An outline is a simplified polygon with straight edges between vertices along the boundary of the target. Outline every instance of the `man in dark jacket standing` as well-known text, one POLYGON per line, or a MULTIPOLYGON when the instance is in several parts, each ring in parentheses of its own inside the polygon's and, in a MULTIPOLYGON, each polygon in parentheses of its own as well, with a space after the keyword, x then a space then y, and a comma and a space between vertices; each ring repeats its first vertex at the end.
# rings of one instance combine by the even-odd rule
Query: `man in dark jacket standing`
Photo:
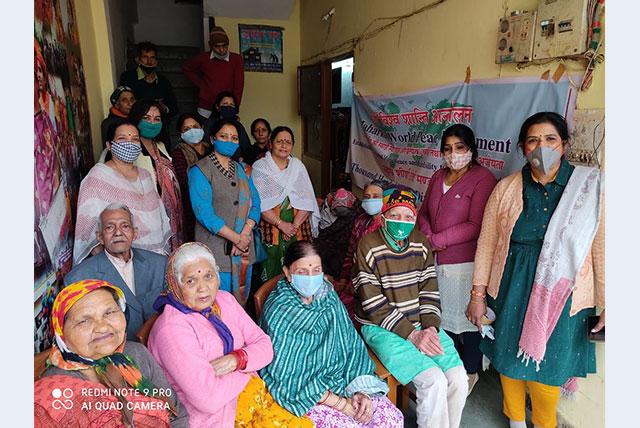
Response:
POLYGON ((229 39, 225 31, 220 27, 216 26, 210 32, 209 44, 211 52, 202 52, 183 64, 182 69, 185 75, 199 90, 198 113, 208 119, 211 114, 216 96, 223 91, 228 91, 234 94, 237 108, 240 104, 243 92, 244 80, 244 64, 242 58, 239 54, 229 52, 229 39))
POLYGON ((133 89, 136 99, 151 99, 157 101, 163 109, 162 113, 164 117, 169 118, 173 117, 177 112, 177 102, 170 81, 164 76, 155 71, 158 65, 157 54, 157 46, 150 42, 142 42, 137 45, 136 62, 139 65, 134 69, 128 70, 121 74, 119 84, 121 86, 127 86, 133 89))

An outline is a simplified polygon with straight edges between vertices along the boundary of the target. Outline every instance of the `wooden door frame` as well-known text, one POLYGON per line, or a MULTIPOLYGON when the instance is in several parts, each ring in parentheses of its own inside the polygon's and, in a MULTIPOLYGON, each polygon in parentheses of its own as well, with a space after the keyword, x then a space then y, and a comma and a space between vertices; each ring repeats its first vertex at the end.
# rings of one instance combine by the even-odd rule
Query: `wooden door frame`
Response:
POLYGON ((324 60, 321 68, 322 88, 321 119, 321 145, 322 161, 321 170, 322 194, 325 195, 330 192, 331 176, 331 168, 333 153, 332 154, 331 133, 332 95, 332 71, 331 64, 354 56, 354 52, 350 51, 324 60))
POLYGON ((323 197, 330 192, 331 169, 330 171, 331 163, 331 114, 332 106, 331 102, 332 98, 331 89, 331 59, 322 61, 321 66, 321 119, 320 130, 321 152, 321 196, 323 197))
MULTIPOLYGON (((308 156, 321 162, 320 168, 321 170, 320 177, 320 196, 324 196, 329 193, 330 189, 332 152, 331 147, 331 128, 332 98, 331 90, 332 82, 332 75, 331 63, 339 61, 354 56, 352 51, 348 52, 316 63, 298 67, 298 69, 307 66, 320 66, 321 91, 320 98, 320 160, 312 155, 305 155, 305 148, 302 149, 302 156, 308 156)), ((306 144, 307 126, 305 120, 302 120, 302 129, 306 144)), ((300 94, 301 87, 300 82, 300 78, 298 78, 298 94, 300 94)), ((298 113, 302 117, 302 112, 299 103, 298 113)))

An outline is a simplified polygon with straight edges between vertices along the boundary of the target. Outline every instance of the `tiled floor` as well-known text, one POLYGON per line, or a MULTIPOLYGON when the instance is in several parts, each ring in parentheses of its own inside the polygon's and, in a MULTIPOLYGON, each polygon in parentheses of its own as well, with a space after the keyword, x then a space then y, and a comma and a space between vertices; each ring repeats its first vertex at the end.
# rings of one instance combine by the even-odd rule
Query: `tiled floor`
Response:
MULTIPOLYGON (((471 394, 468 398, 462 415, 461 428, 509 428, 508 421, 502 412, 502 394, 497 373, 491 370, 481 373, 479 381, 475 386, 471 394)), ((411 402, 409 408, 405 413, 405 428, 416 428, 415 402, 411 402)))

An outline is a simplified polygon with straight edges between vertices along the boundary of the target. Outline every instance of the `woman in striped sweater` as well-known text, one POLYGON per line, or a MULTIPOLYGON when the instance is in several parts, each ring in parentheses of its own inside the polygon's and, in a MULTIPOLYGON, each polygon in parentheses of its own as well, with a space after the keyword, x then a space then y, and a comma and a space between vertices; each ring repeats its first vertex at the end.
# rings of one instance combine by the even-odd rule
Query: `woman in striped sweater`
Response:
POLYGON ((271 364, 259 371, 276 402, 297 416, 307 415, 317 427, 372 427, 387 428, 403 426, 403 415, 386 397, 387 385, 374 375, 374 366, 344 307, 329 282, 324 279, 321 260, 316 247, 310 241, 296 241, 287 248, 283 262, 283 270, 286 278, 281 279, 266 301, 260 325, 271 338, 274 350, 274 358, 271 364))

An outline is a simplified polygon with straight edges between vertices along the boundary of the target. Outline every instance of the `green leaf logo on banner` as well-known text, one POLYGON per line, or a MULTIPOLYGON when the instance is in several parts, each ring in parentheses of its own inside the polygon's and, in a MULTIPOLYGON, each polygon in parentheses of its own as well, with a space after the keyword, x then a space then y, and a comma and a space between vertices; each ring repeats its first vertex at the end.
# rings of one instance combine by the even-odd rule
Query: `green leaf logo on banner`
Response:
MULTIPOLYGON (((391 116, 400 114, 401 110, 394 102, 390 102, 386 104, 382 104, 378 106, 379 110, 380 110, 379 115, 391 115, 391 116)), ((384 123, 379 116, 375 122, 378 129, 384 132, 391 133, 396 132, 396 127, 392 125, 388 122, 384 123)))

